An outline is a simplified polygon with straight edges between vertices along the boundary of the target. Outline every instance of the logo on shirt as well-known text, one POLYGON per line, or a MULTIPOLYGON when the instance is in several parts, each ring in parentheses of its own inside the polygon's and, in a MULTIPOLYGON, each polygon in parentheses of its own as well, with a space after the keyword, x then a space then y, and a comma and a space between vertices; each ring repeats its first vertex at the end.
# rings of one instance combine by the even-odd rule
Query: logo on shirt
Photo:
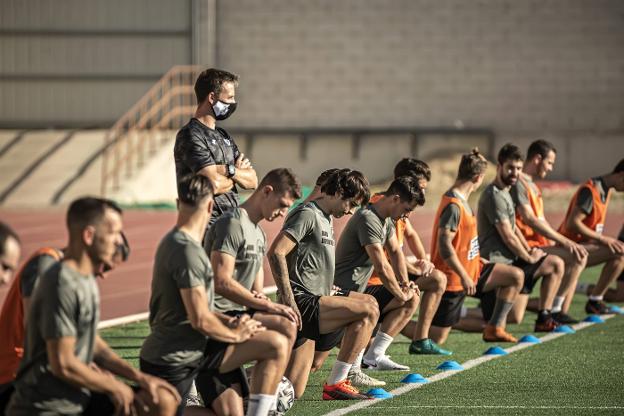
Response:
POLYGON ((231 146, 231 141, 228 139, 224 139, 224 141, 226 145, 231 146))
POLYGON ((212 139, 211 142, 213 145, 216 145, 216 140, 214 139, 212 139))
POLYGON ((322 235, 321 242, 321 243, 327 245, 334 246, 335 244, 334 240, 331 237, 330 239, 329 233, 325 231, 321 231, 321 237, 322 235))
POLYGON ((595 230, 597 233, 602 234, 604 229, 604 224, 600 223, 596 225, 596 229, 595 230))
POLYGON ((471 240, 470 244, 470 248, 467 256, 469 261, 475 258, 479 255, 479 247, 478 236, 476 236, 471 240))

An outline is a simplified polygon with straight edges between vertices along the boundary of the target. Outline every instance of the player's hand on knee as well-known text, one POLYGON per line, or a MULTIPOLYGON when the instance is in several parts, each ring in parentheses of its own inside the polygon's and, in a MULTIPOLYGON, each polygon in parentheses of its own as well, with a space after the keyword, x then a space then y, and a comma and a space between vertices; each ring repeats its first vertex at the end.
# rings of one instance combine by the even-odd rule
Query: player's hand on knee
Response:
POLYGON ((409 286, 405 286, 401 288, 402 292, 402 297, 401 301, 406 302, 410 301, 413 297, 415 293, 414 289, 409 286))
POLYGON ((624 242, 621 241, 617 239, 611 237, 603 236, 599 241, 608 247, 612 253, 617 254, 623 254, 624 252, 624 242))
POLYGON ((108 394, 115 408, 115 414, 124 416, 135 415, 137 410, 134 407, 134 391, 126 384, 111 377, 111 382, 110 389, 108 394))
POLYGON ((236 334, 236 342, 241 343, 245 342, 258 333, 266 330, 262 323, 254 319, 249 318, 245 320, 239 319, 238 324, 234 331, 236 334))
MULTIPOLYGON (((169 383, 162 379, 143 373, 138 382, 139 386, 147 393, 150 401, 155 404, 159 404, 159 390, 164 389, 173 395, 177 403, 180 403, 181 398, 177 390, 169 383)), ((141 397, 137 394, 136 399, 142 405, 145 410, 149 409, 148 403, 144 403, 141 397)))
POLYGON ((540 260, 540 259, 546 255, 546 253, 542 250, 538 248, 533 248, 530 252, 530 257, 528 263, 533 264, 540 260))
POLYGON ((286 305, 274 303, 270 303, 268 309, 267 307, 267 312, 281 315, 287 318, 297 325, 300 329, 301 319, 297 309, 297 314, 293 308, 286 305))
POLYGON ((428 276, 432 273, 435 268, 435 267, 431 261, 424 259, 419 259, 417 265, 421 270, 423 276, 428 276))
POLYGON ((473 280, 469 278, 463 278, 462 281, 462 287, 463 285, 465 291, 468 296, 473 296, 476 292, 476 286, 473 280))

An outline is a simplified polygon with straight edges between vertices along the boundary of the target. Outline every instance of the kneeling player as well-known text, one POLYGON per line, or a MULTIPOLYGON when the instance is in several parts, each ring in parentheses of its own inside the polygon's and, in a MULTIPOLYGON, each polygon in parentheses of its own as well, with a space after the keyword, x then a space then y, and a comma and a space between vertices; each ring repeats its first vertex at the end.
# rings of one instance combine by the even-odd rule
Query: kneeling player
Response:
POLYGON ((351 385, 347 377, 359 351, 366 346, 378 317, 378 306, 371 296, 357 298, 342 291, 332 295, 332 290, 335 262, 335 246, 332 217, 340 217, 351 212, 356 207, 369 199, 368 183, 360 172, 343 169, 330 176, 322 186, 322 197, 299 207, 290 214, 269 252, 272 271, 282 301, 300 314, 302 326, 286 375, 294 384, 296 397, 301 397, 305 389, 313 359, 316 342, 322 342, 325 348, 331 349, 339 343, 344 332, 344 342, 323 389, 323 400, 354 400, 367 398, 351 385))
POLYGON ((240 206, 224 214, 209 228, 205 243, 206 252, 210 255, 215 284, 215 310, 235 317, 247 313, 260 322, 268 329, 276 331, 286 336, 289 340, 289 352, 294 343, 298 325, 298 315, 289 307, 272 301, 262 294, 264 278, 262 265, 266 249, 266 235, 258 223, 263 220, 272 221, 284 215, 296 199, 300 197, 300 185, 292 172, 288 169, 273 169, 262 179, 257 190, 240 206))
POLYGON ((436 267, 444 272, 448 278, 447 288, 433 320, 431 332, 436 342, 443 343, 447 338, 452 326, 459 322, 461 308, 466 295, 480 298, 484 318, 488 321, 483 332, 483 340, 490 342, 517 342, 517 339, 505 331, 506 318, 522 285, 523 277, 521 270, 508 265, 491 263, 483 265, 479 253, 476 219, 467 201, 471 193, 481 186, 487 165, 486 159, 476 150, 462 156, 456 181, 452 188, 443 195, 434 224, 432 242, 432 260, 436 267))
MULTIPOLYGON (((536 332, 551 332, 557 327, 557 323, 550 315, 555 294, 559 287, 564 270, 564 264, 561 258, 546 253, 537 247, 530 248, 523 236, 515 226, 515 207, 509 190, 517 181, 523 166, 523 159, 521 151, 516 145, 506 144, 499 150, 496 179, 486 187, 479 200, 477 225, 481 255, 491 262, 512 265, 522 269, 524 273, 524 282, 521 293, 530 294, 538 278, 542 277, 540 292, 538 316, 534 328, 536 332)), ((524 307, 513 316, 517 319, 511 321, 521 322, 524 314, 524 307)))
POLYGON ((336 265, 334 284, 344 290, 363 292, 371 295, 378 301, 380 317, 380 327, 362 361, 362 366, 371 370, 380 371, 396 370, 407 371, 409 367, 395 362, 385 353, 394 339, 411 319, 419 305, 419 292, 416 285, 409 281, 405 258, 396 238, 394 222, 409 215, 416 207, 424 204, 424 193, 417 180, 412 177, 406 176, 395 179, 379 200, 358 210, 348 222, 337 245, 336 254, 336 265), (367 287, 367 282, 374 268, 381 280, 383 285, 367 287))
POLYGON ((99 291, 94 277, 103 266, 112 267, 117 247, 121 244, 121 210, 111 201, 89 197, 76 200, 70 205, 67 216, 69 239, 64 260, 51 266, 41 278, 31 298, 30 312, 26 329, 24 356, 15 383, 15 390, 7 411, 9 415, 87 414, 91 415, 136 414, 173 415, 180 399, 174 388, 163 380, 138 371, 115 354, 96 332, 99 319, 99 291), (138 384, 134 390, 114 375, 123 377, 138 384))
MULTIPOLYGON (((160 242, 155 259, 150 302, 150 320, 151 332, 143 344, 140 355, 141 368, 146 372, 157 375, 171 382, 182 396, 186 396, 193 382, 208 408, 218 414, 243 414, 242 396, 246 395, 247 386, 245 374, 240 367, 246 363, 257 361, 253 373, 247 415, 266 415, 274 404, 276 389, 287 364, 289 345, 288 337, 266 328, 259 322, 246 315, 231 317, 214 311, 214 294, 213 275, 209 260, 201 243, 213 206, 211 181, 202 175, 183 177, 178 184, 178 217, 176 225, 160 242)), ((185 397, 177 412, 182 415, 186 401, 185 397)), ((208 409, 192 409, 207 414, 211 414, 208 409)))
POLYGON ((559 228, 559 232, 576 242, 583 244, 588 252, 587 267, 604 264, 597 283, 589 293, 589 298, 585 308, 587 313, 598 314, 610 313, 611 309, 602 301, 608 288, 624 272, 624 241, 602 234, 606 217, 610 193, 613 188, 619 192, 624 192, 624 159, 622 159, 611 173, 590 179, 578 189, 570 203, 565 219, 559 228))

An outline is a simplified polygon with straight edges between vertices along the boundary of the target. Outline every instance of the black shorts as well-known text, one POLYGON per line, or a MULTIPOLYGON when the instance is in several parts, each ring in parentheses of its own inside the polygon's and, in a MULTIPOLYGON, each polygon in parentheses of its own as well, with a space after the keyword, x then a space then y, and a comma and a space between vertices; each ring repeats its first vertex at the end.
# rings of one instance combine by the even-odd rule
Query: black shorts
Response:
POLYGON ((371 285, 366 287, 364 293, 373 296, 376 300, 379 306, 380 315, 378 322, 382 322, 386 315, 383 311, 387 306, 395 297, 385 286, 381 285, 371 285))
POLYGON ((241 368, 225 373, 221 373, 217 370, 221 365, 226 349, 230 344, 209 339, 205 348, 204 357, 197 365, 181 366, 155 365, 140 358, 140 365, 141 371, 161 378, 172 384, 183 398, 176 414, 181 416, 184 411, 186 400, 192 384, 194 380, 196 387, 203 400, 206 407, 210 407, 213 401, 228 388, 235 384, 240 384, 244 397, 250 394, 245 371, 241 368))
POLYGON ((524 275, 524 283, 522 288, 520 292, 522 294, 530 294, 534 287, 536 282, 536 278, 535 274, 537 270, 543 262, 549 255, 545 255, 535 263, 531 264, 521 259, 516 259, 511 265, 517 267, 523 271, 524 275))
MULTIPOLYGON (((314 348, 318 351, 327 351, 332 349, 340 343, 344 332, 344 327, 338 330, 327 334, 321 334, 319 326, 320 318, 320 311, 319 300, 321 296, 303 292, 294 293, 294 297, 302 319, 302 330, 297 333, 297 338, 293 348, 295 349, 304 344, 307 339, 314 340, 316 344, 314 348)), ((333 296, 348 296, 349 291, 339 291, 333 296)))
MULTIPOLYGON (((461 318, 461 308, 464 302, 466 295, 464 291, 446 291, 443 295, 435 315, 432 321, 432 325, 440 327, 450 327, 458 323, 461 318)), ((496 296, 496 290, 491 290, 485 293, 483 289, 495 265, 490 262, 482 268, 481 273, 477 282, 475 297, 481 299, 481 308, 485 320, 489 320, 493 312, 496 296)))
POLYGON ((233 317, 237 317, 246 314, 252 317, 255 313, 259 312, 259 310, 253 309, 249 309, 245 310, 232 310, 221 312, 224 314, 233 317))
POLYGON ((4 415, 9 402, 12 395, 15 389, 13 383, 8 383, 0 385, 0 415, 4 415))
MULTIPOLYGON (((109 396, 103 393, 95 392, 91 392, 91 396, 89 402, 87 406, 82 414, 90 416, 109 416, 115 414, 115 407, 109 396)), ((130 386, 134 391, 135 393, 139 391, 139 386, 130 386)))

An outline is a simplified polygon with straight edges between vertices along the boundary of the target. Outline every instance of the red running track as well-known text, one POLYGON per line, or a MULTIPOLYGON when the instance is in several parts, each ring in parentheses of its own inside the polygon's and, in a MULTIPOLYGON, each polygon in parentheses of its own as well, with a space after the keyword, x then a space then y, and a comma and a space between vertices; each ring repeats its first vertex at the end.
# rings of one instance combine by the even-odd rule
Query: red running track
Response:
MULTIPOLYGON (((160 239, 175 224, 175 212, 129 210, 124 213, 124 228, 131 245, 131 256, 128 262, 110 273, 106 279, 100 281, 101 295, 102 320, 120 317, 147 311, 148 307, 153 257, 160 239)), ((43 211, 30 211, 0 210, 0 219, 13 227, 19 234, 23 244, 22 261, 37 249, 44 246, 63 247, 66 242, 66 233, 64 223, 65 211, 50 209, 43 211)), ((428 249, 431 234, 434 212, 417 212, 412 215, 411 220, 428 249)), ((608 215, 605 233, 616 236, 624 220, 624 213, 612 213, 608 215)), ((272 223, 265 222, 260 223, 271 243, 284 221, 279 220, 272 223)), ((340 235, 347 218, 335 221, 336 238, 340 235)), ((552 224, 559 224, 564 214, 547 215, 552 224)), ((270 271, 265 260, 266 285, 273 285, 270 271)), ((8 288, 3 286, 0 290, 0 304, 2 304, 8 288)))

